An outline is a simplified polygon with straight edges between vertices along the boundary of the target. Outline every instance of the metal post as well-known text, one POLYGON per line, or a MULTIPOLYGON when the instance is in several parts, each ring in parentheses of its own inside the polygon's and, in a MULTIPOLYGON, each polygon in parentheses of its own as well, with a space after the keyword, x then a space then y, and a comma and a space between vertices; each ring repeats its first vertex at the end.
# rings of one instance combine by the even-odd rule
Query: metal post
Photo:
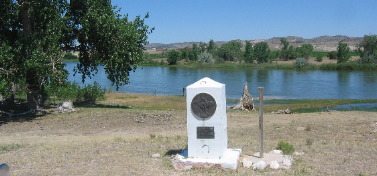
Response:
POLYGON ((264 149, 262 148, 264 148, 263 141, 263 97, 264 87, 258 87, 259 93, 259 102, 260 106, 259 111, 259 122, 260 138, 260 158, 263 158, 264 149))

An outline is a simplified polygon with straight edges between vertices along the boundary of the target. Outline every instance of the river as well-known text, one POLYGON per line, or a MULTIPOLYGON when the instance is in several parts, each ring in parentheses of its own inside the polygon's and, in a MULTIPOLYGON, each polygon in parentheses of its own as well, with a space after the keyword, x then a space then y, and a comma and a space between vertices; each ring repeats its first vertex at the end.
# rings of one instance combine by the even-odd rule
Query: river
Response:
MULTIPOLYGON (((241 98, 244 83, 248 82, 249 90, 253 97, 258 97, 258 87, 265 87, 264 95, 268 98, 273 99, 377 99, 377 72, 351 71, 329 71, 317 70, 311 71, 281 70, 237 69, 187 68, 180 68, 149 66, 144 66, 137 68, 136 72, 131 72, 129 78, 130 84, 121 86, 117 92, 123 92, 145 94, 170 95, 183 95, 183 88, 191 84, 204 77, 208 77, 226 85, 226 93, 227 98, 241 98)), ((99 67, 98 74, 91 79, 87 79, 85 83, 91 84, 95 81, 105 88, 116 92, 115 88, 107 78, 104 71, 103 67, 99 67)), ((72 62, 67 62, 65 67, 69 72, 68 80, 72 82, 78 82, 81 86, 81 75, 77 74, 73 77, 73 68, 78 63, 72 62)))

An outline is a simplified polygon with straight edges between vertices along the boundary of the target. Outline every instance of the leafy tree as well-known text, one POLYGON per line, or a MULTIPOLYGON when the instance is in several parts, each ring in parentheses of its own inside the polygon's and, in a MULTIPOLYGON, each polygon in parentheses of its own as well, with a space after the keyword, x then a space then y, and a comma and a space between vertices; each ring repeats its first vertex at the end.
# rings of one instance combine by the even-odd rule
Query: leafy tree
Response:
POLYGON ((200 53, 207 51, 207 44, 203 42, 201 42, 199 43, 200 53))
POLYGON ((280 38, 280 41, 283 45, 281 52, 281 57, 280 55, 281 59, 282 59, 286 61, 292 59, 291 56, 292 58, 293 53, 294 53, 292 45, 291 47, 289 47, 289 43, 287 39, 285 38, 280 38))
POLYGON ((313 46, 310 44, 303 44, 303 45, 297 48, 297 53, 298 57, 304 57, 302 58, 308 59, 310 55, 313 50, 313 46))
POLYGON ((328 53, 327 56, 330 60, 335 60, 337 57, 337 52, 333 51, 332 51, 328 53))
POLYGON ((361 59, 363 63, 377 63, 377 35, 365 35, 362 42, 360 43, 359 47, 359 51, 361 59))
POLYGON ((246 63, 253 63, 254 59, 253 53, 253 49, 252 45, 248 40, 246 43, 244 57, 246 63))
POLYGON ((216 46, 214 40, 210 40, 208 45, 207 50, 209 53, 214 53, 215 49, 216 51, 216 46))
POLYGON ((337 52, 337 61, 338 63, 342 63, 347 62, 350 57, 350 50, 347 44, 342 42, 340 42, 338 43, 337 52))
POLYGON ((180 60, 180 54, 179 52, 175 50, 172 50, 168 52, 168 58, 167 60, 169 65, 176 65, 178 60, 180 60))
POLYGON ((262 63, 267 63, 268 61, 269 56, 270 54, 270 50, 268 44, 265 42, 258 42, 260 43, 256 43, 254 47, 254 56, 257 61, 259 64, 262 63))
POLYGON ((287 50, 289 46, 289 43, 287 39, 285 38, 280 38, 280 41, 283 45, 282 50, 287 50))
POLYGON ((241 56, 241 49, 242 45, 240 42, 236 41, 232 41, 224 44, 218 49, 217 54, 220 58, 224 59, 224 61, 234 61, 238 60, 241 56))
POLYGON ((29 109, 35 109, 42 106, 47 96, 45 90, 45 86, 58 86, 65 83, 67 76, 63 61, 64 50, 76 50, 80 52, 79 58, 80 62, 77 66, 76 73, 82 73, 82 81, 96 73, 98 65, 103 65, 108 78, 118 87, 128 83, 129 72, 135 69, 141 61, 145 44, 147 44, 147 35, 154 29, 144 24, 144 20, 139 16, 130 22, 127 17, 122 17, 111 4, 110 0, 79 0, 73 1, 61 0, 57 1, 47 0, 2 0, 0 6, 0 54, 0 79, 7 83, 9 94, 14 94, 15 88, 25 82, 29 109))

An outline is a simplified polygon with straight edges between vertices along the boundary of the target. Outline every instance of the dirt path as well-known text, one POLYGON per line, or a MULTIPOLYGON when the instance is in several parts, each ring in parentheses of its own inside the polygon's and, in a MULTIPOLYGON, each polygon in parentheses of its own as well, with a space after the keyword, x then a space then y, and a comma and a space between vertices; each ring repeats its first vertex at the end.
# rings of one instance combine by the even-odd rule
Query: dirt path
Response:
MULTIPOLYGON (((196 169, 185 172, 176 171, 171 167, 168 154, 186 147, 187 140, 185 111, 160 111, 138 110, 115 108, 82 108, 79 112, 68 114, 50 114, 30 121, 18 122, 9 122, 0 126, 0 163, 9 163, 13 175, 140 175, 301 175, 377 175, 375 164, 377 160, 377 114, 372 112, 330 112, 286 115, 272 114, 265 114, 265 152, 274 149, 279 141, 284 141, 294 145, 296 151, 306 153, 303 155, 294 157, 295 161, 291 170, 269 170, 261 172, 240 167, 237 171, 224 171, 217 169, 196 169), (162 154, 162 158, 151 158, 154 153, 162 154)), ((258 151, 258 112, 228 112, 228 135, 230 148, 241 148, 244 156, 258 151)))

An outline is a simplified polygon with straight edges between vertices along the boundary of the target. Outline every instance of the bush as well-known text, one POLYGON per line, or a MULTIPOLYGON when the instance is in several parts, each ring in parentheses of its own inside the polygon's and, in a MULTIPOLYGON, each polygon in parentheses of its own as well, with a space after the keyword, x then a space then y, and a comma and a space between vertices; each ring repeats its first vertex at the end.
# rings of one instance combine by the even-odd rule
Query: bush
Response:
POLYGON ((280 142, 279 142, 277 147, 276 148, 277 150, 281 150, 285 155, 291 155, 294 151, 295 150, 293 146, 293 145, 290 144, 282 141, 280 142))
POLYGON ((295 67, 298 68, 302 68, 308 65, 308 61, 304 58, 297 58, 295 61, 295 67))
POLYGON ((321 55, 317 56, 315 60, 318 62, 322 62, 323 61, 323 57, 324 56, 321 55))
POLYGON ((86 85, 78 91, 77 97, 76 98, 76 102, 94 103, 98 100, 103 100, 106 90, 107 89, 101 88, 101 86, 96 82, 95 81, 93 85, 86 85))
POLYGON ((211 54, 207 52, 203 52, 199 54, 198 57, 199 61, 204 64, 206 63, 207 64, 213 64, 215 61, 212 55, 213 54, 211 54))
POLYGON ((55 96, 59 101, 70 101, 79 102, 94 103, 98 100, 104 99, 104 95, 106 91, 105 89, 100 87, 100 85, 96 82, 95 81, 93 85, 87 85, 82 88, 79 87, 77 83, 66 83, 65 85, 56 87, 47 87, 46 91, 49 97, 55 96))

